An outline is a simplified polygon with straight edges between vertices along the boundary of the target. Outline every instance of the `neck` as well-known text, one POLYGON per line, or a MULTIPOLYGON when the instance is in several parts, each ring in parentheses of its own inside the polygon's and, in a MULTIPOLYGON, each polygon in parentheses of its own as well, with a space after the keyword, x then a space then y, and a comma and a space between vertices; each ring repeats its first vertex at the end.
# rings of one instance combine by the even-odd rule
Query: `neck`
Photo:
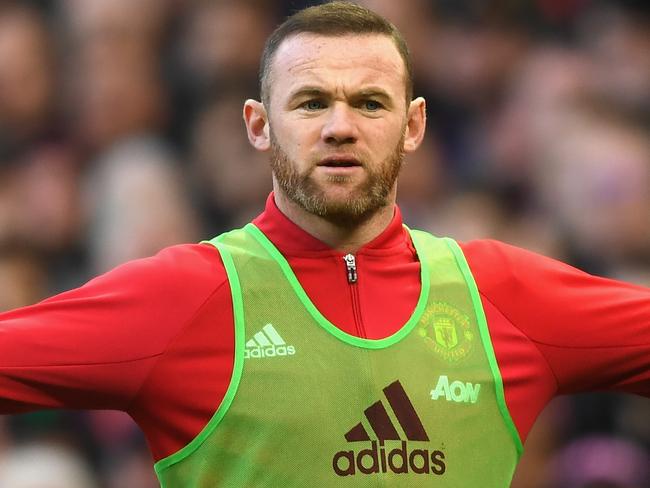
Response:
POLYGON ((345 253, 353 253, 382 233, 389 225, 394 215, 395 196, 396 192, 394 188, 387 199, 387 204, 373 212, 370 216, 357 223, 351 224, 339 224, 308 212, 287 197, 279 188, 274 188, 275 201, 278 208, 284 215, 301 228, 319 240, 336 250, 345 253))

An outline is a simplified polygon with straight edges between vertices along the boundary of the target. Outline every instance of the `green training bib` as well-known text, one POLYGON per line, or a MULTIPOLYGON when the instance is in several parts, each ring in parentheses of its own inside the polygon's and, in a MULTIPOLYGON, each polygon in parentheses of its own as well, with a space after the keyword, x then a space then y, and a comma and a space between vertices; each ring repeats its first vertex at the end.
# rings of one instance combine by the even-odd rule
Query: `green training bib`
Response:
POLYGON ((260 230, 251 224, 211 240, 221 253, 231 287, 235 322, 235 363, 231 382, 223 401, 201 433, 182 450, 158 462, 155 468, 163 488, 263 487, 276 488, 337 487, 464 487, 503 488, 509 486, 521 449, 521 443, 505 404, 501 379, 476 284, 457 243, 414 230, 410 232, 421 263, 421 295, 411 317, 394 335, 381 340, 362 339, 345 333, 328 321, 306 295, 286 260, 260 230))

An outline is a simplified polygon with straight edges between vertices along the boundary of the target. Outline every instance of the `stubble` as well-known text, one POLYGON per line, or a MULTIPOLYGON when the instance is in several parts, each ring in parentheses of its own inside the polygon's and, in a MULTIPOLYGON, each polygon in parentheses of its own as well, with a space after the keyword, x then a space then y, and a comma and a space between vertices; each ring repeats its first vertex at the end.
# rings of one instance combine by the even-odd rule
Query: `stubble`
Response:
MULTIPOLYGON (((293 202, 306 211, 339 226, 356 226, 370 218, 376 212, 387 205, 389 195, 394 186, 402 166, 404 157, 403 136, 391 154, 375 168, 371 168, 363 162, 363 169, 367 175, 363 182, 350 190, 348 197, 342 200, 328 198, 326 191, 317 183, 313 176, 316 166, 303 173, 298 172, 297 166, 280 146, 272 133, 270 161, 272 171, 281 190, 293 202)), ((333 175, 328 177, 328 184, 346 184, 350 177, 342 175, 333 175)))

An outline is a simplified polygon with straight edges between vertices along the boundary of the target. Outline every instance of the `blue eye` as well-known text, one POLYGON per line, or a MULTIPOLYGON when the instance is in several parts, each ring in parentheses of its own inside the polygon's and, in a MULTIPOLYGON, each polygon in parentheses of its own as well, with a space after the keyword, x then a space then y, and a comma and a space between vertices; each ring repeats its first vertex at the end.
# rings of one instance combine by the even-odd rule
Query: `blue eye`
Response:
POLYGON ((324 108, 324 104, 320 101, 315 99, 313 100, 309 100, 304 103, 303 103, 302 107, 308 110, 313 111, 319 110, 323 108, 324 108))
POLYGON ((371 111, 376 111, 382 108, 382 105, 378 102, 374 100, 366 100, 363 105, 366 110, 371 111))

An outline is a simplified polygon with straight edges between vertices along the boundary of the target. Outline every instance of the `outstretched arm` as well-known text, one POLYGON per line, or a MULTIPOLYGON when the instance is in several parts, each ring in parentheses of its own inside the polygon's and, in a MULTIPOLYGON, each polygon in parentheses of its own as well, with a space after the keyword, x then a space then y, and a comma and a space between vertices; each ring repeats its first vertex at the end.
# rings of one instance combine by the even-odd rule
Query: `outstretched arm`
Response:
POLYGON ((0 314, 0 413, 13 413, 45 408, 79 408, 126 409, 138 391, 159 356, 163 355, 168 344, 212 290, 214 283, 197 280, 205 289, 187 285, 193 281, 194 270, 202 264, 214 269, 214 263, 201 263, 202 258, 194 249, 198 246, 179 246, 165 250, 154 257, 125 264, 77 289, 56 296, 35 305, 0 314))

